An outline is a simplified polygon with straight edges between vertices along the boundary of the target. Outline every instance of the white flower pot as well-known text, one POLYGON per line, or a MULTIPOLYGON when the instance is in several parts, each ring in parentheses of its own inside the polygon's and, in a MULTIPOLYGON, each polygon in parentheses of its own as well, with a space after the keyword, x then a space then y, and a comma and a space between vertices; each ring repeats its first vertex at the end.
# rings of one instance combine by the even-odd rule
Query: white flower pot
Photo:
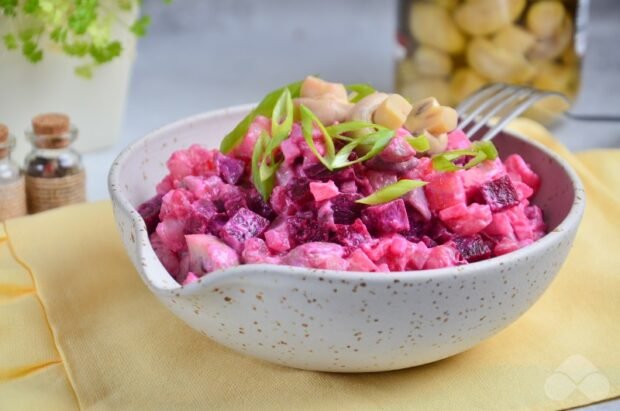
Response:
POLYGON ((31 148, 24 135, 24 130, 29 127, 31 118, 37 114, 45 112, 62 112, 68 114, 73 122, 79 129, 79 136, 75 147, 82 152, 112 146, 117 140, 121 129, 132 64, 135 58, 136 39, 132 34, 120 28, 114 31, 114 37, 122 42, 124 50, 121 56, 113 61, 97 68, 92 79, 85 79, 74 74, 74 68, 80 64, 79 60, 67 56, 55 49, 47 47, 42 61, 36 64, 31 64, 17 51, 7 51, 0 43, 0 123, 6 123, 17 138, 17 146, 13 157, 19 162, 31 148))

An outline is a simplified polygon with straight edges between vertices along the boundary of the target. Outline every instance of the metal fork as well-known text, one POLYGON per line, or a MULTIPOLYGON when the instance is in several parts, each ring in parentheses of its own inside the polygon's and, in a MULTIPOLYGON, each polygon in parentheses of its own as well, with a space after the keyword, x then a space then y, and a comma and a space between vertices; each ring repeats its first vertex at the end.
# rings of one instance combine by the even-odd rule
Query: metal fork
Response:
POLYGON ((478 140, 483 141, 491 140, 511 121, 541 99, 554 96, 559 97, 570 104, 569 98, 560 92, 545 91, 530 87, 513 85, 501 83, 491 83, 481 88, 461 102, 456 109, 461 119, 459 126, 471 140, 481 128, 488 125, 491 119, 498 118, 492 127, 478 140))

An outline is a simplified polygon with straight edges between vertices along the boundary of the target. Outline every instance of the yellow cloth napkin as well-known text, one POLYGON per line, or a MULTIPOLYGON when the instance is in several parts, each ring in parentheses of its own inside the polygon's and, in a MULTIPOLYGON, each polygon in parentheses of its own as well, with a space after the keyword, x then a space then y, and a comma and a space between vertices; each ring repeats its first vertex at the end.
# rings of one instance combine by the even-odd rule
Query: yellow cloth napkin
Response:
POLYGON ((457 409, 560 409, 620 396, 620 150, 607 150, 571 155, 539 125, 521 120, 513 126, 556 150, 576 168, 586 187, 588 203, 583 223, 567 262, 550 288, 528 313, 504 331, 464 353, 433 364, 395 372, 354 375, 309 372, 280 367, 236 354, 195 332, 161 305, 142 283, 121 246, 109 203, 84 204, 7 222, 0 232, 0 410, 180 410, 184 409, 321 410, 347 409, 360 410, 457 409))

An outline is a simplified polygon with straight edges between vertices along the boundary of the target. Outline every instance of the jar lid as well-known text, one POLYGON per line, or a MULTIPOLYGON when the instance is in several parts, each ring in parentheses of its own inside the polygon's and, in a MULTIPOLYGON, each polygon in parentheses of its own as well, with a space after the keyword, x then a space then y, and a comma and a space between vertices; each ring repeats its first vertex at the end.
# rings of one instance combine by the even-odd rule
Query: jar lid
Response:
POLYGON ((35 134, 47 136, 58 136, 67 133, 70 129, 70 120, 67 115, 60 113, 45 113, 36 116, 32 120, 32 127, 35 134))

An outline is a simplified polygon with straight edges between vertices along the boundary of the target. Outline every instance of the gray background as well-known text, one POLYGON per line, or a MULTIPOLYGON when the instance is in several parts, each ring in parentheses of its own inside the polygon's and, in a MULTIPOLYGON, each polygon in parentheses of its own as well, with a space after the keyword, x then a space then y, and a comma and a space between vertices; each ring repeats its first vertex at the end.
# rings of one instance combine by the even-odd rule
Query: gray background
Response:
MULTIPOLYGON (((111 149, 85 155, 88 177, 89 200, 107 198, 106 177, 109 166, 117 154, 128 144, 156 127, 195 113, 231 105, 256 101, 266 92, 284 83, 299 79, 312 72, 331 80, 346 82, 370 82, 380 89, 392 90, 396 5, 396 1, 368 0, 324 0, 302 1, 270 0, 178 0, 168 7, 158 1, 147 0, 143 8, 153 19, 150 35, 140 41, 132 80, 122 136, 118 144, 111 149)), ((589 30, 589 46, 584 69, 583 91, 573 110, 579 113, 620 114, 620 0, 592 0, 589 30)), ((568 120, 554 128, 555 134, 573 150, 601 147, 620 147, 620 123, 587 123, 568 120)), ((620 401, 587 408, 602 410, 620 409, 620 401)))

